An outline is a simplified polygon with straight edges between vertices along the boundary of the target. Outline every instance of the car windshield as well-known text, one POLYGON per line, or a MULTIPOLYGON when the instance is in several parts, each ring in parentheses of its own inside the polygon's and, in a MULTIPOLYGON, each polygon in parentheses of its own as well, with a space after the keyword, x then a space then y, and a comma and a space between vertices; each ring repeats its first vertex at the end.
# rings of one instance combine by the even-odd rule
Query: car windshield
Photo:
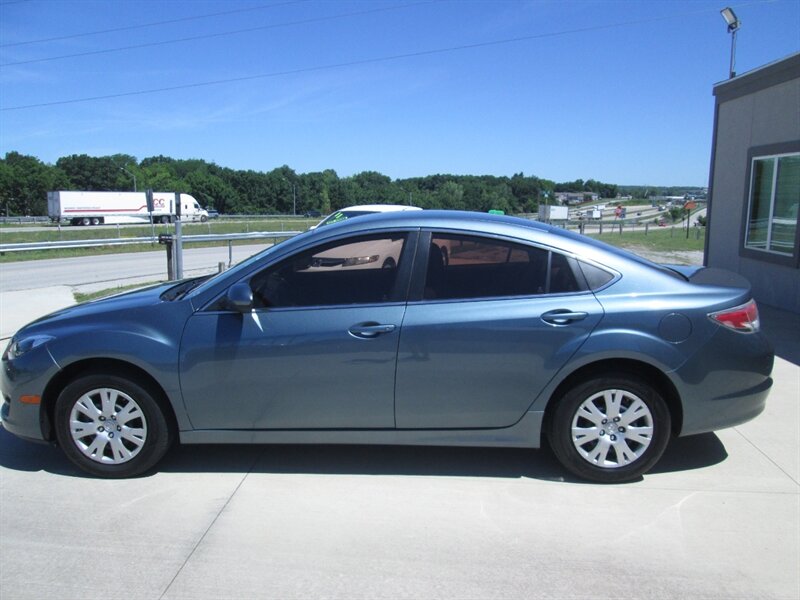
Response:
POLYGON ((333 213, 320 222, 317 227, 319 227, 336 223, 358 216, 371 214, 375 211, 357 211, 351 210, 349 211, 337 211, 333 213))

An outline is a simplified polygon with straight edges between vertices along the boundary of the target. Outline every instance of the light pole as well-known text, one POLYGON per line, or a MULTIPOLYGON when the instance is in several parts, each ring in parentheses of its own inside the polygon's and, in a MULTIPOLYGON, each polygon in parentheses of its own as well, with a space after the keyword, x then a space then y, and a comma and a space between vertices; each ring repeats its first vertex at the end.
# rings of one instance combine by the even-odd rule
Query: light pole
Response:
POLYGON ((741 25, 741 23, 734 12, 730 7, 726 7, 721 12, 721 14, 728 26, 728 32, 732 34, 731 43, 731 52, 730 59, 729 78, 731 79, 735 77, 735 56, 736 34, 741 25))
POLYGON ((134 192, 138 191, 137 190, 136 176, 125 168, 123 167, 119 167, 120 170, 126 173, 132 177, 133 178, 134 186, 134 192))

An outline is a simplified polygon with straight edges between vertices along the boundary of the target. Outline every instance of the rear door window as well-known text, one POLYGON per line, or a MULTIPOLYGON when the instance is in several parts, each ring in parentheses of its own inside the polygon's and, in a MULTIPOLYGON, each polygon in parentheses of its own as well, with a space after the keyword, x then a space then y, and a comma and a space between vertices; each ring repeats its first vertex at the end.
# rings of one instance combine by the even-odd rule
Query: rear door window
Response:
POLYGON ((585 289, 583 275, 576 276, 577 261, 564 255, 541 248, 490 238, 434 233, 431 237, 423 296, 425 300, 521 296, 577 292, 585 289))

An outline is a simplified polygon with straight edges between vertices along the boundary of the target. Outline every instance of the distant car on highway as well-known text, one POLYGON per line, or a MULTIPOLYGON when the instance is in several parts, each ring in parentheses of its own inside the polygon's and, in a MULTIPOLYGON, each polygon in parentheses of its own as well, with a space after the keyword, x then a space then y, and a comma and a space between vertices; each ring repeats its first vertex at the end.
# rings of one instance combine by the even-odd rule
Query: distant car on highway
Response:
POLYGON ((510 217, 450 211, 398 211, 350 219, 290 238, 215 276, 168 283, 68 308, 33 322, 16 333, 2 356, 0 416, 5 429, 23 438, 58 443, 69 459, 86 472, 105 477, 135 476, 155 466, 177 436, 181 443, 320 443, 538 447, 547 442, 566 469, 581 478, 608 483, 636 479, 656 465, 670 438, 717 430, 751 420, 763 410, 772 382, 773 350, 763 333, 748 281, 731 272, 699 267, 665 267, 586 237, 536 222, 510 217))
POLYGON ((404 205, 378 204, 372 205, 362 205, 352 206, 333 212, 315 226, 310 228, 313 229, 327 225, 340 222, 354 217, 377 213, 416 210, 423 210, 419 207, 410 206, 404 205))
POLYGON ((208 219, 215 219, 219 217, 220 216, 218 211, 214 209, 206 209, 208 219))

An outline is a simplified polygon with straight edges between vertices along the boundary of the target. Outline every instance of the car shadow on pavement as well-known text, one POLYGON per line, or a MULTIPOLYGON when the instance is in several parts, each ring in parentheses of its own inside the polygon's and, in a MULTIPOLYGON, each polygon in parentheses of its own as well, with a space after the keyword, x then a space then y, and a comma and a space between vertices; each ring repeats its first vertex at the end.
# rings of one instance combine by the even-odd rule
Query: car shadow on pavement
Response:
POLYGON ((693 470, 718 464, 726 460, 728 456, 726 449, 717 435, 713 433, 705 433, 671 440, 664 454, 658 463, 651 469, 650 473, 663 473, 693 470))
MULTIPOLYGON (((336 445, 176 445, 155 469, 161 473, 235 473, 359 475, 441 476, 500 478, 520 478, 577 483, 581 481, 567 474, 548 448, 537 449, 450 447, 336 445)), ((22 441, 0 428, 0 468, 31 472, 41 471, 72 477, 89 477, 72 465, 57 447, 22 441)), ((727 452, 717 436, 710 433, 672 440, 663 457, 651 472, 662 473, 685 471, 718 464, 727 458, 727 452)))

